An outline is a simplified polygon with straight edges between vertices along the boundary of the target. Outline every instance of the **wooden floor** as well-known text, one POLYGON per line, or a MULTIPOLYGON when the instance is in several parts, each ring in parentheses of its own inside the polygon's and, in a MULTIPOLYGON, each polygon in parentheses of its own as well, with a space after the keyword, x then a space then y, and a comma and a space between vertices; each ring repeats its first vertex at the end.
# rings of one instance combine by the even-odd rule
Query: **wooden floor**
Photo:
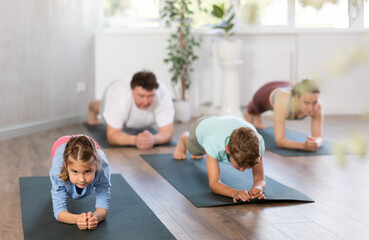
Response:
MULTIPOLYGON (((281 157, 268 151, 265 154, 265 174, 286 185, 302 192, 314 199, 315 203, 298 204, 294 203, 271 203, 205 208, 197 208, 145 162, 139 157, 140 151, 132 148, 104 149, 108 157, 113 173, 120 173, 177 239, 284 239, 348 239, 352 240, 369 239, 369 157, 347 156, 345 165, 341 165, 336 156, 300 157, 281 157)), ((50 130, 0 142, 1 163, 0 176, 0 239, 23 239, 19 186, 19 176, 47 176, 51 163, 50 158, 51 146, 56 139, 63 135, 82 133, 89 134, 81 123, 61 128, 50 130)), ((357 128, 368 140, 369 122, 358 116, 329 116, 325 118, 324 131, 326 139, 331 141, 346 137, 352 128, 357 128)), ((288 122, 288 128, 308 133, 309 120, 288 122)), ((159 147, 143 153, 172 153, 175 147, 159 147)), ((176 124, 175 139, 178 139, 180 132, 189 128, 189 124, 176 124)), ((267 116, 264 121, 270 126, 272 120, 267 116)))

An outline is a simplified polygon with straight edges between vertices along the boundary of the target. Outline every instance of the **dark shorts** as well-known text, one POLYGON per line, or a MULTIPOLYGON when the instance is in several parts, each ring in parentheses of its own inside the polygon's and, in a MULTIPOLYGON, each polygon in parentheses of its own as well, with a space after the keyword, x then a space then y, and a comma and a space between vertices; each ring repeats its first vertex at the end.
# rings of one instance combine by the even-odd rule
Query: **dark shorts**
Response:
POLYGON ((191 155, 197 156, 201 156, 205 154, 206 154, 206 152, 198 142, 198 141, 195 134, 196 129, 200 122, 210 116, 203 116, 195 121, 192 125, 190 130, 190 134, 188 138, 187 147, 187 149, 191 155))
POLYGON ((260 114, 268 110, 271 110, 272 108, 269 101, 269 97, 272 91, 278 88, 284 87, 288 87, 292 85, 292 83, 288 81, 274 81, 267 83, 260 88, 254 95, 252 101, 251 100, 247 107, 247 112, 251 114, 260 114))

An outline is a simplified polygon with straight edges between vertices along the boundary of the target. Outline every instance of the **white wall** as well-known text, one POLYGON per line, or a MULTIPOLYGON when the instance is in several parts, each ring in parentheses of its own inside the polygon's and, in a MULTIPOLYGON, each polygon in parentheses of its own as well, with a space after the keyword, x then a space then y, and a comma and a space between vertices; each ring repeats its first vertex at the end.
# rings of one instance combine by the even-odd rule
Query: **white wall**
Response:
POLYGON ((0 124, 0 139, 21 135, 34 126, 39 126, 39 130, 67 124, 71 122, 79 122, 81 117, 86 118, 88 102, 92 99, 94 86, 94 34, 102 19, 100 1, 81 0, 77 1, 23 0, 13 0, 9 1, 0 1, 0 107, 1 111, 0 124), (78 94, 76 90, 78 81, 86 84, 85 91, 78 94))
POLYGON ((326 113, 333 113, 344 114, 369 112, 369 34, 357 33, 346 34, 340 33, 331 34, 323 33, 318 34, 314 33, 302 34, 298 36, 298 74, 298 78, 309 77, 313 77, 321 82, 321 94, 324 107, 326 113))
MULTIPOLYGON (((369 51, 369 43, 365 37, 365 33, 341 31, 328 33, 294 32, 275 34, 277 33, 245 33, 237 35, 243 42, 242 59, 243 63, 239 70, 240 104, 244 107, 251 98, 254 91, 267 81, 284 79, 295 82, 304 78, 313 77, 322 81, 322 98, 326 114, 359 114, 369 110, 369 95, 365 94, 369 87, 369 59, 351 63, 351 67, 342 72, 336 77, 329 72, 329 64, 336 66, 343 65, 348 60, 353 48, 362 48, 361 52, 369 51), (343 54, 343 59, 339 58, 339 53, 343 54)), ((104 32, 96 34, 96 62, 95 69, 96 75, 95 99, 101 98, 104 89, 109 82, 121 77, 131 77, 133 73, 143 68, 151 70, 170 88, 170 76, 168 72, 169 66, 162 62, 166 54, 166 39, 169 34, 165 31, 135 32, 129 31, 112 33, 104 32)), ((197 116, 207 111, 203 106, 204 103, 211 103, 213 107, 211 112, 215 111, 220 104, 221 82, 221 71, 216 59, 213 49, 213 36, 201 34, 202 44, 198 50, 199 60, 195 62, 191 88, 188 95, 192 105, 192 116, 197 116)))

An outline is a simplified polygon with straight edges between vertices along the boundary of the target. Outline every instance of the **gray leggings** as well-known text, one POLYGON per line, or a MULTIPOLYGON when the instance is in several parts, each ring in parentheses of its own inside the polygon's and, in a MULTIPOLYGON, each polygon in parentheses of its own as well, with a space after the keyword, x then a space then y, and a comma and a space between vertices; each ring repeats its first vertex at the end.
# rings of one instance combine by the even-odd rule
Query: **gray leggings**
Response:
POLYGON ((206 152, 200 144, 199 144, 195 134, 196 129, 199 123, 206 118, 210 116, 203 116, 195 121, 192 125, 190 130, 190 134, 188 138, 187 147, 187 149, 191 155, 197 156, 201 156, 205 154, 206 154, 206 152))

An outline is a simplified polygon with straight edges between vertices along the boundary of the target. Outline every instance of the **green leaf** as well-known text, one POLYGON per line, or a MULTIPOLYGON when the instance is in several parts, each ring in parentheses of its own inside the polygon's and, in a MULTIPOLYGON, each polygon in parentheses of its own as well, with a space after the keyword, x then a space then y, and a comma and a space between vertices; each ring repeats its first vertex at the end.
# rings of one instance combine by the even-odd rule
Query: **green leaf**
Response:
POLYGON ((216 17, 221 19, 222 17, 223 19, 224 14, 224 10, 220 7, 216 5, 213 5, 213 8, 212 15, 216 17))

